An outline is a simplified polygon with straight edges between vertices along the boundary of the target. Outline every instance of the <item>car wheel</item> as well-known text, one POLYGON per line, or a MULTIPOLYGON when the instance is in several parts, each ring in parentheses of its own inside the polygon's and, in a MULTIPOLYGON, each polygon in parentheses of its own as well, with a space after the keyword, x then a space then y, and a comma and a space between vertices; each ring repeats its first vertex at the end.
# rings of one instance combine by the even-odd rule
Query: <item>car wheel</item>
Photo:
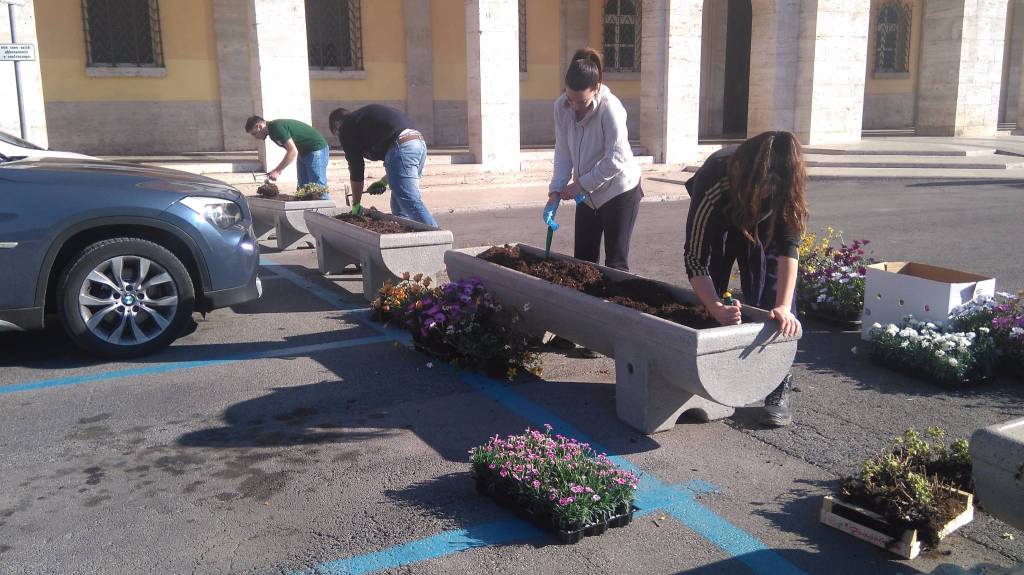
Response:
POLYGON ((168 345, 180 335, 194 308, 194 291, 191 277, 181 261, 168 250, 152 242, 136 238, 115 238, 94 243, 86 248, 66 267, 59 283, 57 295, 58 311, 65 329, 75 343, 86 350, 107 357, 128 357, 152 353, 168 345))

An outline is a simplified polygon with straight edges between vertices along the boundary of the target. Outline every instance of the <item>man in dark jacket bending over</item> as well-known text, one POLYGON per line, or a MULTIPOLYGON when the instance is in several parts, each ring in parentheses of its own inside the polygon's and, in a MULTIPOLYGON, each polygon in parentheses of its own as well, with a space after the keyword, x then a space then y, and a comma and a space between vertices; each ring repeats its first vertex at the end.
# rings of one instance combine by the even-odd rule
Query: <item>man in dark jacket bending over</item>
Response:
POLYGON ((338 136, 349 166, 350 182, 353 199, 353 212, 358 213, 361 209, 360 203, 364 188, 365 159, 377 161, 383 160, 387 181, 391 188, 391 211, 395 215, 436 227, 437 223, 421 199, 419 181, 425 164, 427 152, 425 140, 421 133, 414 129, 411 121, 402 113, 395 109, 383 105, 371 104, 353 111, 342 108, 335 109, 329 116, 330 131, 338 136))

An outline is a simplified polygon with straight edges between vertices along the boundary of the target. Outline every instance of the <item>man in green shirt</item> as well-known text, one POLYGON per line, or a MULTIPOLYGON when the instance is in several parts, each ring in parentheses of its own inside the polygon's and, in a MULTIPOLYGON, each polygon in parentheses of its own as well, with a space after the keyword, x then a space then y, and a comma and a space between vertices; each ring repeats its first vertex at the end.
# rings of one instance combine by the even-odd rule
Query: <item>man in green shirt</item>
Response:
POLYGON ((313 182, 327 187, 327 177, 326 173, 329 157, 329 148, 327 142, 318 131, 309 125, 297 120, 285 119, 266 121, 262 117, 253 115, 247 120, 245 126, 246 132, 258 139, 264 140, 269 136, 274 143, 286 150, 286 154, 279 164, 266 175, 269 180, 275 181, 280 175, 293 161, 297 161, 298 187, 313 182))

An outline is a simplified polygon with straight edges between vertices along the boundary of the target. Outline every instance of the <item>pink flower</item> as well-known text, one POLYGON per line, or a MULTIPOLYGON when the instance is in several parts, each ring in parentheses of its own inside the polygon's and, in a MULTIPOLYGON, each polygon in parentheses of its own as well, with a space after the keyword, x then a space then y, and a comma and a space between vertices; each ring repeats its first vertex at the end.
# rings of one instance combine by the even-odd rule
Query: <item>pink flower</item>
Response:
POLYGON ((532 483, 532 485, 535 489, 539 489, 541 485, 541 483, 540 481, 535 479, 532 483))
POLYGON ((492 470, 496 469, 496 465, 492 463, 487 467, 492 470))
POLYGON ((600 500, 601 498, 599 495, 595 494, 594 493, 591 497, 592 501, 596 502, 600 500))
POLYGON ((571 484, 570 490, 574 493, 582 493, 585 491, 583 487, 578 485, 573 484, 572 486, 571 484))
POLYGON ((506 477, 509 475, 508 470, 503 467, 498 474, 502 477, 506 477))

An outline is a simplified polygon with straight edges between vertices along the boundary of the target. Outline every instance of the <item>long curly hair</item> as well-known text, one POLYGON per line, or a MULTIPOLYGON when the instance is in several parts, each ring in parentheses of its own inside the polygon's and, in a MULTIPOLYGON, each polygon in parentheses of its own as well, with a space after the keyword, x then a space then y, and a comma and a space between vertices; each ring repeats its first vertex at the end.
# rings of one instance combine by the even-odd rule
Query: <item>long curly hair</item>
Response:
POLYGON ((772 217, 768 220, 767 237, 759 238, 758 225, 765 217, 769 210, 781 216, 781 221, 788 231, 800 234, 804 232, 809 214, 805 198, 806 173, 801 145, 795 135, 786 131, 772 131, 762 133, 743 142, 731 157, 729 164, 729 180, 732 193, 728 195, 728 211, 731 221, 749 240, 770 243, 776 232, 775 227, 780 218, 772 217))

